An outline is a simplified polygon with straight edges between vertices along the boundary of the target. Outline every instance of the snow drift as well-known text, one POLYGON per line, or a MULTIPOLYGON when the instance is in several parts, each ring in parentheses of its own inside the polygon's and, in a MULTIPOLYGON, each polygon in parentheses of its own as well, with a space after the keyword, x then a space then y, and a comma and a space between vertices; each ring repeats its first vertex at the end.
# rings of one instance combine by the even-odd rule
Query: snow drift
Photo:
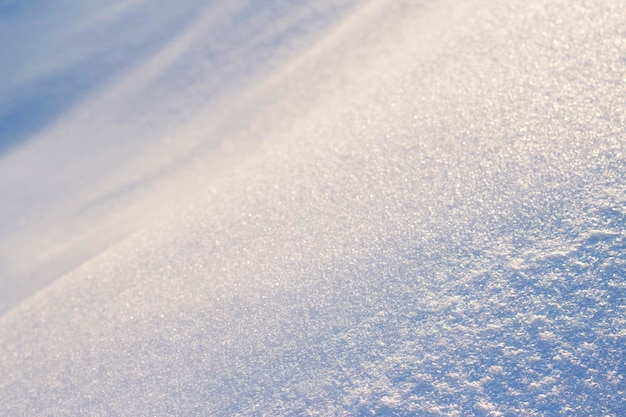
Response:
MULTIPOLYGON (((626 186, 625 179, 626 41, 624 1, 470 1, 394 2, 372 1, 339 10, 330 6, 302 10, 297 2, 267 2, 279 11, 265 15, 251 8, 254 36, 271 36, 273 25, 304 26, 298 12, 315 21, 306 35, 278 37, 267 45, 267 61, 248 53, 244 39, 233 35, 227 49, 242 83, 232 79, 229 67, 202 73, 173 89, 185 116, 177 119, 158 97, 133 88, 152 79, 166 97, 167 87, 148 71, 154 61, 140 61, 103 91, 97 90, 56 124, 2 156, 0 167, 4 218, 14 211, 46 212, 51 204, 61 213, 19 230, 8 219, 2 230, 3 286, 24 288, 21 303, 6 301, 12 307, 0 317, 0 411, 15 415, 623 415, 626 384, 626 186), (35 267, 28 265, 40 233, 48 237, 51 263, 64 264, 43 290, 35 267), (82 156, 101 151, 109 148, 98 167, 89 162, 80 181, 71 168, 40 177, 64 161, 80 164, 82 156), (81 183, 67 192, 39 195, 34 191, 59 185, 60 178, 81 183), (101 146, 118 122, 130 130, 101 146), (195 106, 194 90, 211 103, 195 106), (35 176, 26 173, 33 164, 42 164, 35 176), (233 81, 218 93, 211 86, 233 81), (50 225, 66 218, 58 230, 50 225), (141 122, 156 116, 156 125, 141 122)), ((200 19, 182 29, 188 50, 213 43, 202 35, 216 23, 200 19)), ((171 83, 205 61, 187 57, 169 67, 171 83)), ((219 18, 236 27, 239 17, 227 12, 219 18)))

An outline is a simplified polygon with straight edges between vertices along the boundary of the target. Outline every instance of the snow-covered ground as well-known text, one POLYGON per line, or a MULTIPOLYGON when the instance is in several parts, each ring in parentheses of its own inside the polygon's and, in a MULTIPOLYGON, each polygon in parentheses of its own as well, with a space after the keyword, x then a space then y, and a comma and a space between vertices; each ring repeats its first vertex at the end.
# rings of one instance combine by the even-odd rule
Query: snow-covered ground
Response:
POLYGON ((0 2, 0 312, 0 416, 75 415, 387 415, 626 416, 626 110, 626 2, 570 0, 289 1, 180 1, 176 5, 153 1, 0 2))

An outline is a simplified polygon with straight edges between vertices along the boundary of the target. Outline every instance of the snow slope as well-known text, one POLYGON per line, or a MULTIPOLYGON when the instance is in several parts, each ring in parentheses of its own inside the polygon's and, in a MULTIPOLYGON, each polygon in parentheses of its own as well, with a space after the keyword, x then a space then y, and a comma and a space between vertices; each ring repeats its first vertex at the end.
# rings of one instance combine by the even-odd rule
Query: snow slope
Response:
MULTIPOLYGON (((99 233, 119 212, 135 231, 69 263, 77 267, 0 316, 0 411, 7 415, 609 415, 626 415, 626 131, 626 2, 618 0, 600 2, 552 0, 392 2, 366 1, 317 32, 243 87, 223 91, 229 110, 218 115, 223 127, 209 131, 203 109, 169 127, 169 141, 154 142, 150 135, 163 129, 141 129, 148 152, 137 152, 135 166, 159 174, 116 203, 95 199, 94 207, 115 208, 114 216, 84 216, 77 224, 99 233), (158 170, 176 152, 186 156, 176 169, 158 170), (132 210, 151 220, 133 222, 132 210)), ((72 159, 74 150, 59 139, 43 139, 19 147, 0 160, 1 179, 41 155, 35 146, 47 146, 72 159)), ((129 102, 128 113, 120 115, 104 93, 93 95, 94 105, 108 109, 104 121, 140 120, 153 110, 129 102)), ((102 169, 112 190, 121 190, 133 171, 109 162, 102 169)), ((19 176, 12 184, 3 180, 2 195, 21 196, 20 188, 39 187, 38 181, 19 176)), ((90 193, 78 186, 73 197, 54 202, 63 210, 79 207, 90 193)), ((76 125, 84 129, 98 113, 81 104, 76 125)), ((235 67, 242 71, 258 61, 244 53, 235 67)), ((120 94, 128 94, 134 83, 119 81, 120 94)), ((68 136, 68 140, 90 144, 88 135, 68 136)), ((210 72, 197 80, 198 85, 215 82, 210 72)), ((298 10, 286 7, 284 22, 298 10)), ((267 47, 279 49, 287 37, 267 47)))

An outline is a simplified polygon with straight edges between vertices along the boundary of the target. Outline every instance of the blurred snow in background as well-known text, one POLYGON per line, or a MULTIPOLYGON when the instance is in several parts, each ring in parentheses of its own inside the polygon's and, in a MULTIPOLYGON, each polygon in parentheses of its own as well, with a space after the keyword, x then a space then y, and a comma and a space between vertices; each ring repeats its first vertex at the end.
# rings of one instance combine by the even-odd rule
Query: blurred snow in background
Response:
POLYGON ((206 151, 220 146, 229 130, 243 128, 263 82, 297 51, 314 41, 314 34, 320 33, 349 10, 350 2, 246 1, 118 1, 76 3, 71 1, 10 2, 0 5, 0 32, 2 80, 0 87, 0 237, 0 312, 110 245, 144 222, 147 216, 173 195, 163 193, 166 178, 206 151), (147 195, 155 182, 160 192, 148 202, 147 195))
POLYGON ((626 3, 547 0, 308 2, 277 1, 93 2, 78 6, 71 2, 0 2, 0 62, 3 72, 0 99, 0 409, 5 415, 614 415, 626 415, 626 30, 626 3))

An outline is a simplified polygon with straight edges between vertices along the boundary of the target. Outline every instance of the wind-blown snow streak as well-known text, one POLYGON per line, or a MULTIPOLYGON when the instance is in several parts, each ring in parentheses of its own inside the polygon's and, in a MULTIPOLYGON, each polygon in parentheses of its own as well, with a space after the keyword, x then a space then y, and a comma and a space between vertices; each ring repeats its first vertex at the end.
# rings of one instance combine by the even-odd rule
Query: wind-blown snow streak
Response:
MULTIPOLYGON (((626 131, 626 4, 620 0, 602 2, 530 0, 503 2, 479 0, 468 2, 369 2, 341 21, 313 46, 260 83, 238 107, 230 127, 221 131, 223 143, 259 143, 216 173, 206 166, 226 154, 240 155, 239 148, 204 153, 186 162, 177 175, 163 175, 175 188, 185 186, 178 203, 163 210, 149 224, 0 317, 0 407, 8 415, 567 415, 624 415, 626 390, 626 131)), ((191 119, 180 131, 193 132, 199 119, 191 119)), ((144 210, 150 200, 136 200, 144 210)))
POLYGON ((251 105, 266 78, 314 40, 316 36, 350 9, 352 1, 307 3, 280 0, 256 2, 242 0, 210 2, 187 0, 169 4, 150 1, 89 2, 79 5, 66 1, 0 5, 0 65, 3 69, 3 81, 0 85, 0 153, 4 144, 13 145, 0 159, 0 313, 143 224, 149 214, 165 200, 175 198, 182 185, 167 180, 191 159, 220 146, 226 132, 241 124, 242 110, 251 105))

